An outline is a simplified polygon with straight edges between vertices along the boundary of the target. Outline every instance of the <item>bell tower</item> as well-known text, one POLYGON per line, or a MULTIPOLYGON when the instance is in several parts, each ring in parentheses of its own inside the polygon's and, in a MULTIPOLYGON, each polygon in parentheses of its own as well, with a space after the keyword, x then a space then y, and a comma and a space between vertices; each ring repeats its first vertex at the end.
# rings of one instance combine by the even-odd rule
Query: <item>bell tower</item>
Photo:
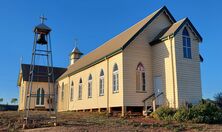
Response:
POLYGON ((77 40, 75 40, 75 47, 74 48, 70 54, 70 65, 74 64, 76 61, 80 59, 83 54, 77 47, 77 40))
POLYGON ((39 18, 41 19, 41 23, 34 28, 34 39, 32 51, 32 55, 29 73, 29 81, 27 90, 26 94, 25 111, 24 119, 25 121, 23 128, 29 122, 31 117, 29 115, 31 107, 31 102, 33 102, 39 95, 37 95, 36 91, 33 91, 33 81, 43 79, 47 81, 45 82, 49 84, 45 88, 45 90, 49 92, 45 93, 44 93, 39 96, 43 97, 46 101, 47 99, 49 114, 51 119, 55 120, 54 124, 56 124, 56 117, 57 113, 56 104, 56 92, 53 68, 52 52, 50 34, 51 30, 52 29, 43 23, 46 19, 43 15, 39 18), (37 64, 46 67, 47 70, 45 71, 44 72, 37 68, 37 64), (40 60, 44 60, 44 64, 40 64, 40 60))

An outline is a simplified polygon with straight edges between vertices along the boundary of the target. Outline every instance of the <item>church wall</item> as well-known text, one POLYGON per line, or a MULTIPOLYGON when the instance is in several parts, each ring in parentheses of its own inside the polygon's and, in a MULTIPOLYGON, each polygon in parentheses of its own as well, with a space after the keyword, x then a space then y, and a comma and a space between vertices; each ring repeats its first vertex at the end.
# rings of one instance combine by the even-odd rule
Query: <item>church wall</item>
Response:
MULTIPOLYGON (((19 110, 24 110, 25 108, 26 98, 26 94, 28 87, 28 83, 27 81, 23 81, 23 79, 20 87, 20 96, 19 105, 19 110), (23 88, 23 91, 21 91, 22 90, 23 88)), ((48 88, 48 83, 46 82, 33 82, 32 89, 32 94, 37 94, 37 89, 40 88, 44 88, 45 94, 48 94, 49 93, 48 88)), ((30 109, 35 109, 39 106, 36 106, 36 97, 33 97, 31 98, 30 109)), ((48 97, 45 96, 44 103, 44 107, 42 108, 48 109, 49 107, 47 100, 48 100, 48 97)), ((51 83, 50 87, 51 85, 51 92, 53 92, 53 88, 52 90, 53 85, 51 83)))
MULTIPOLYGON (((144 30, 144 31, 137 36, 135 40, 131 42, 131 44, 127 47, 126 48, 123 53, 123 69, 124 73, 123 77, 124 81, 124 105, 129 106, 144 106, 143 100, 153 93, 153 77, 153 73, 156 67, 152 66, 153 61, 152 60, 152 50, 153 50, 149 43, 150 42, 154 39, 154 38, 163 28, 167 27, 172 24, 164 13, 162 13, 149 25, 144 30), (136 70, 138 63, 142 63, 145 69, 146 79, 146 92, 137 92, 136 89, 136 70)), ((158 54, 162 54, 159 51, 158 54)), ((156 55, 155 51, 154 52, 156 55)))
POLYGON ((199 43, 197 39, 188 27, 187 28, 188 31, 191 39, 191 49, 192 59, 188 59, 183 57, 183 47, 182 32, 184 28, 184 26, 177 34, 175 37, 176 55, 177 81, 178 79, 178 102, 177 106, 181 106, 182 105, 186 102, 197 104, 196 103, 201 100, 202 96, 201 84, 200 69, 199 47, 199 43))
POLYGON ((152 47, 152 59, 153 77, 161 77, 162 81, 163 93, 164 104, 169 106, 171 107, 175 107, 176 101, 176 95, 178 95, 174 93, 177 93, 176 88, 176 81, 175 56, 175 49, 174 40, 172 39, 160 43, 153 46, 152 47))
POLYGON ((68 107, 69 103, 69 99, 68 101, 69 97, 69 78, 66 78, 62 79, 62 80, 58 82, 58 97, 57 95, 58 100, 57 98, 58 108, 57 107, 58 111, 68 111, 69 109, 68 107), (61 95, 62 91, 62 83, 64 83, 64 97, 62 100, 62 93, 61 95))
POLYGON ((22 110, 24 110, 25 106, 25 91, 26 93, 25 89, 26 91, 25 86, 26 84, 25 83, 27 82, 23 81, 23 78, 21 81, 21 86, 19 86, 19 108, 17 109, 22 110))
MULTIPOLYGON (((68 110, 78 110, 89 109, 100 108, 115 107, 122 106, 123 104, 123 84, 122 57, 122 53, 120 53, 99 63, 87 69, 75 74, 65 78, 66 79, 59 80, 59 86, 61 87, 62 82, 68 83, 68 87, 66 91, 66 100, 69 104, 69 106, 68 110), (115 63, 117 63, 119 70, 119 93, 115 93, 115 95, 112 91, 112 75, 113 67, 115 63), (104 71, 104 96, 99 96, 99 77, 101 69, 105 70, 104 71), (88 98, 88 80, 90 73, 92 76, 92 98, 88 98), (83 82, 82 85, 82 99, 80 100, 79 101, 78 96, 79 82, 79 81, 81 77, 83 82), (70 91, 71 87, 70 87, 72 80, 74 83, 74 98, 72 102, 70 99, 70 91), (108 93, 107 89, 108 87, 109 91, 108 93)), ((59 111, 63 111, 62 107, 63 103, 59 99, 59 111)), ((61 92, 59 89, 59 94, 58 92, 59 97, 61 96, 61 92)))

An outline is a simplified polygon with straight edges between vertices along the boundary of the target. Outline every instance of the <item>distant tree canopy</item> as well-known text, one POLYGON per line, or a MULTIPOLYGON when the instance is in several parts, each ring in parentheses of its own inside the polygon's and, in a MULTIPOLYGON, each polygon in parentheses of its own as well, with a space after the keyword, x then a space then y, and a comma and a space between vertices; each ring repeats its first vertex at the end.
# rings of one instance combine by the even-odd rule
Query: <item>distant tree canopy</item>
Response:
POLYGON ((18 100, 17 98, 12 98, 11 100, 11 104, 16 104, 18 100))
POLYGON ((0 98, 0 103, 3 102, 3 98, 0 98))
POLYGON ((220 93, 215 94, 214 99, 215 99, 215 103, 221 108, 222 108, 222 92, 218 92, 220 93))

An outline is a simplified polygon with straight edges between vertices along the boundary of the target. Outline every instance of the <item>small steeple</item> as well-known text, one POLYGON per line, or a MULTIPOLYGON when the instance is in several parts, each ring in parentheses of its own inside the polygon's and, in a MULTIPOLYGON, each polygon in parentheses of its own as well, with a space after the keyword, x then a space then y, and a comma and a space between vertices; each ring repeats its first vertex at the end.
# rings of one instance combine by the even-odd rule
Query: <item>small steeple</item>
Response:
POLYGON ((74 64, 78 59, 80 59, 83 54, 77 47, 77 41, 75 38, 75 46, 70 55, 70 65, 74 64))

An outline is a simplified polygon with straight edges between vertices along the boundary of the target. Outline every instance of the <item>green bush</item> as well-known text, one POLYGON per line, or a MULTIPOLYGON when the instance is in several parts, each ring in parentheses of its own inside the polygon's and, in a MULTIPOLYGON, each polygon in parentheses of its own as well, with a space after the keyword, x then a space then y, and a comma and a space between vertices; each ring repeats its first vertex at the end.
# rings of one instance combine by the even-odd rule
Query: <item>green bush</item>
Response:
POLYGON ((222 123, 222 111, 214 104, 209 102, 205 102, 203 100, 200 104, 193 106, 190 110, 190 120, 194 121, 192 122, 201 123, 222 123))
POLYGON ((175 109, 167 107, 162 107, 158 108, 155 112, 151 113, 151 116, 157 119, 164 120, 172 120, 174 115, 176 111, 175 109))
POLYGON ((190 110, 184 107, 180 107, 182 108, 179 108, 176 112, 173 117, 174 119, 175 120, 181 122, 185 122, 189 120, 190 120, 190 115, 191 117, 190 112, 190 110))
POLYGON ((222 111, 218 106, 211 102, 207 101, 203 101, 197 105, 195 105, 190 108, 180 107, 182 108, 176 109, 165 107, 161 107, 151 114, 151 116, 157 119, 164 120, 173 120, 181 122, 185 122, 190 121, 197 123, 222 123, 222 111))

